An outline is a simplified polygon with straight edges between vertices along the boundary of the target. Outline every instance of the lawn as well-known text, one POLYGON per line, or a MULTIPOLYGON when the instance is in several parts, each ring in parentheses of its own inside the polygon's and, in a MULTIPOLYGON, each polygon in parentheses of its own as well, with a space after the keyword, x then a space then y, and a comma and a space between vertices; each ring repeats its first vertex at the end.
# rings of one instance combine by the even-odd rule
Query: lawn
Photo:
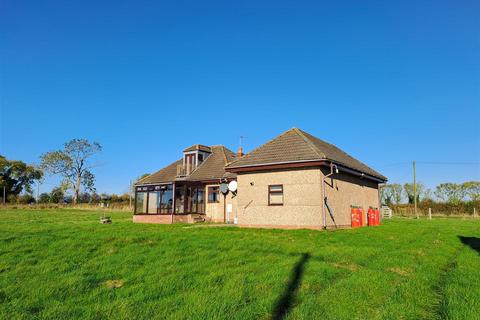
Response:
POLYGON ((112 213, 113 225, 98 224, 100 212, 73 210, 5 210, 0 210, 0 318, 5 319, 101 319, 151 319, 155 318, 190 319, 457 319, 480 319, 480 220, 452 219, 421 220, 394 219, 379 227, 332 231, 243 229, 232 227, 193 227, 185 225, 143 225, 131 223, 131 216, 126 213, 112 213))

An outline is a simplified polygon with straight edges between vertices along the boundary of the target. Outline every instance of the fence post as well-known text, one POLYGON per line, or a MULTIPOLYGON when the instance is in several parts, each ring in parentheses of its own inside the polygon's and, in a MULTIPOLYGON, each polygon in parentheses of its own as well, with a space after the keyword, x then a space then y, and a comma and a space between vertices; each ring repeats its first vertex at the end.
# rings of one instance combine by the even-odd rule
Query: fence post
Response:
POLYGON ((429 208, 428 211, 429 218, 431 221, 432 217, 431 212, 431 208, 429 208))

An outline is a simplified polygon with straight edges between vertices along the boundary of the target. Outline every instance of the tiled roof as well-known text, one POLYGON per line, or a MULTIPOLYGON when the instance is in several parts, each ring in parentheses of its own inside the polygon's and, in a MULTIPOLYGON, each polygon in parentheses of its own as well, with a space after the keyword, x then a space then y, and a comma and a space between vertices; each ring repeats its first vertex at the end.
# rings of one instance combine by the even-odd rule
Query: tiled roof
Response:
POLYGON ((212 152, 210 147, 203 145, 197 144, 182 150, 185 152, 193 151, 198 150, 208 152, 212 152))
POLYGON ((227 165, 227 169, 232 168, 247 167, 272 164, 285 163, 292 163, 305 161, 328 160, 338 164, 375 177, 384 180, 388 179, 387 178, 358 160, 347 154, 335 146, 317 138, 297 128, 293 128, 285 132, 256 149, 227 165))
POLYGON ((187 177, 186 181, 195 181, 212 180, 224 178, 226 173, 225 171, 225 167, 227 163, 233 160, 235 156, 233 152, 223 146, 211 146, 212 154, 207 157, 203 163, 199 166, 187 177))
POLYGON ((159 183, 165 183, 174 181, 176 177, 177 173, 177 166, 182 164, 184 159, 180 159, 156 172, 136 182, 136 185, 146 184, 159 183))
POLYGON ((208 147, 211 153, 190 175, 184 178, 177 179, 177 166, 183 164, 183 158, 138 181, 136 185, 160 183, 166 183, 176 181, 198 181, 219 180, 223 178, 232 178, 236 177, 236 174, 230 173, 225 171, 225 167, 227 164, 235 159, 235 153, 223 146, 211 146, 213 147, 208 147))

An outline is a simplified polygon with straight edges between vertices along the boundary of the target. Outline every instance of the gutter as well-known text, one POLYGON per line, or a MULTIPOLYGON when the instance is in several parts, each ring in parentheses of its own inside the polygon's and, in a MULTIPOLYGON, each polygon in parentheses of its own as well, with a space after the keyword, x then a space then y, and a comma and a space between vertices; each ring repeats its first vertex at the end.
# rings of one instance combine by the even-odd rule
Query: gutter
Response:
POLYGON ((316 159, 314 160, 302 160, 290 161, 276 162, 264 163, 252 165, 242 166, 234 166, 228 167, 228 166, 225 168, 228 172, 228 168, 229 169, 246 168, 262 166, 274 165, 281 164, 291 164, 298 163, 313 162, 324 161, 329 159, 316 159))
MULTIPOLYGON (((388 180, 386 179, 379 178, 369 174, 364 173, 358 170, 351 169, 341 163, 332 160, 326 159, 318 159, 314 160, 299 160, 295 161, 275 162, 258 164, 252 165, 232 167, 226 167, 225 170, 231 172, 235 172, 236 169, 251 168, 258 168, 258 170, 262 170, 262 167, 269 166, 280 165, 308 163, 325 162, 329 162, 334 165, 338 167, 338 169, 362 178, 366 178, 380 183, 384 183, 388 180)), ((324 166, 330 166, 325 163, 324 166)))
POLYGON ((335 162, 336 161, 331 161, 334 165, 338 167, 338 170, 344 171, 344 172, 348 173, 364 178, 370 179, 380 183, 384 183, 388 180, 384 179, 378 178, 368 174, 366 174, 362 172, 350 169, 349 168, 335 162))

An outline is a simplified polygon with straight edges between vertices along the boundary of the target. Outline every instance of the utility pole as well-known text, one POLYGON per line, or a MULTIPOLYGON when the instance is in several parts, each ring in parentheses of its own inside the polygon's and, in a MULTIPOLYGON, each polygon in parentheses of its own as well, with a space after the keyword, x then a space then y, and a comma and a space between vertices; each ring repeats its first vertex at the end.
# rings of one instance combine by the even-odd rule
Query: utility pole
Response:
POLYGON ((417 210, 417 195, 416 178, 416 165, 414 160, 413 163, 413 184, 414 202, 414 212, 416 216, 417 219, 419 219, 419 216, 417 210))

